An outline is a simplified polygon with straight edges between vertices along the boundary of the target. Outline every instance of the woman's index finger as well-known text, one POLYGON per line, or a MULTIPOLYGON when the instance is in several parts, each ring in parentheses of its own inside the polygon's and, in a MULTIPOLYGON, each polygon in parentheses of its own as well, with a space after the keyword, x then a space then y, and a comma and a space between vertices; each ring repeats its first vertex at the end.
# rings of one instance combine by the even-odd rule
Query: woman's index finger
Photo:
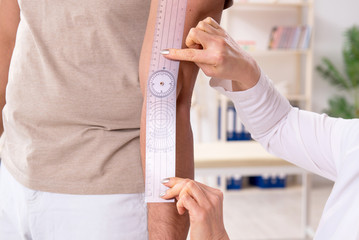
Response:
POLYGON ((186 49, 170 49, 162 50, 161 53, 163 56, 169 59, 174 60, 183 61, 187 61, 196 63, 212 65, 213 63, 213 59, 207 56, 205 50, 200 49, 196 49, 188 48, 186 49))

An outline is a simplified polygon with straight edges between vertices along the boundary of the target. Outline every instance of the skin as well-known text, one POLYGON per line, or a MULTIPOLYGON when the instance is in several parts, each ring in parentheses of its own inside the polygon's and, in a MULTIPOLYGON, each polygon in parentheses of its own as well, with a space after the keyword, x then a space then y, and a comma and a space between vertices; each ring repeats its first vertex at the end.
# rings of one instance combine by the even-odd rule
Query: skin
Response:
MULTIPOLYGON (((193 146, 193 137, 190 122, 190 110, 192 93, 198 71, 198 66, 190 62, 182 62, 180 65, 177 88, 176 139, 176 176, 180 177, 193 179, 194 175, 193 146)), ((149 239, 186 239, 189 226, 189 219, 187 214, 179 215, 177 212, 175 203, 148 203, 148 221, 149 239)), ((143 168, 145 168, 145 148, 146 96, 146 91, 148 75, 157 10, 159 0, 152 0, 146 33, 142 49, 139 69, 141 86, 144 100, 141 123, 141 153, 143 168)), ((210 16, 219 22, 224 5, 224 0, 210 0, 206 1, 196 0, 188 0, 184 36, 183 47, 185 47, 185 38, 192 27, 195 27, 198 22, 205 17, 210 16)))
MULTIPOLYGON (((5 104, 5 92, 8 80, 8 75, 11 57, 15 44, 16 34, 17 30, 20 20, 20 10, 18 4, 16 0, 0 0, 0 107, 1 112, 5 104)), ((3 121, 0 117, 0 134, 4 133, 3 132, 3 121)))
MULTIPOLYGON (((199 22, 195 29, 192 28, 186 39, 187 49, 169 49, 162 52, 166 58, 176 60, 193 62, 202 69, 207 76, 222 79, 228 79, 232 80, 232 87, 233 91, 244 91, 249 89, 256 85, 260 77, 260 69, 255 61, 244 51, 237 44, 220 26, 213 18, 208 18, 199 22)), ((221 191, 189 179, 177 178, 163 179, 163 184, 171 188, 162 196, 165 200, 175 198, 178 200, 177 205, 177 211, 181 214, 189 213, 191 226, 191 239, 229 239, 223 224, 223 195, 221 191)))

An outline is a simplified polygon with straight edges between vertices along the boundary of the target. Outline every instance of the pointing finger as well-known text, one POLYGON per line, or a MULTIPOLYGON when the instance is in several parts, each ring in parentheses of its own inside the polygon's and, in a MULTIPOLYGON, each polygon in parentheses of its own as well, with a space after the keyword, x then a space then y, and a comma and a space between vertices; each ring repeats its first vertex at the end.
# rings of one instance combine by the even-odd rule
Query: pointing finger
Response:
POLYGON ((168 49, 166 50, 162 50, 161 52, 164 56, 165 57, 172 60, 187 61, 198 63, 202 64, 215 65, 216 63, 212 57, 208 56, 208 52, 204 50, 194 49, 168 49))

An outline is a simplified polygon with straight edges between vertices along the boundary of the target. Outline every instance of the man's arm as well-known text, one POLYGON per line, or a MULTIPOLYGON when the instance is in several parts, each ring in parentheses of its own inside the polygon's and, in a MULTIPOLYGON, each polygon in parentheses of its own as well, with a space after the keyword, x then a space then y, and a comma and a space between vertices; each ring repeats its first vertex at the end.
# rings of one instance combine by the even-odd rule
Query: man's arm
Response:
MULTIPOLYGON (((18 4, 16 0, 0 0, 0 110, 2 110, 5 104, 5 92, 8 79, 8 75, 11 57, 15 43, 16 35, 17 30, 20 19, 20 12, 18 4)), ((3 131, 3 121, 1 116, 0 118, 0 135, 3 131)))
MULTIPOLYGON (((177 104, 176 159, 176 176, 186 178, 194 178, 193 141, 192 132, 190 124, 190 109, 192 93, 198 71, 198 67, 195 64, 187 62, 182 62, 180 66, 177 89, 177 104)), ((148 205, 148 226, 150 239, 186 239, 189 225, 188 216, 181 216, 178 214, 174 203, 152 203, 148 205)), ((140 68, 140 76, 141 86, 144 97, 144 103, 142 112, 141 131, 141 147, 143 166, 145 166, 145 145, 146 89, 154 31, 158 4, 159 0, 152 0, 150 13, 145 37, 141 53, 140 68)), ((206 1, 196 0, 188 0, 187 7, 187 11, 183 41, 183 47, 185 47, 185 39, 191 28, 196 26, 199 21, 210 16, 219 22, 224 5, 225 0, 210 0, 206 1)))

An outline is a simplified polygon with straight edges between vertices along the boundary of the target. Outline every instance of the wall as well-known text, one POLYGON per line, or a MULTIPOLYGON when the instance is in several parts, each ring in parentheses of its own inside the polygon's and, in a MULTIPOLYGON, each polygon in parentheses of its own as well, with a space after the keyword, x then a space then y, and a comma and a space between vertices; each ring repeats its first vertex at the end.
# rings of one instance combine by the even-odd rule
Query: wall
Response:
MULTIPOLYGON (((335 65, 340 66, 341 71, 343 69, 342 58, 341 54, 343 41, 343 32, 354 24, 359 25, 359 17, 358 13, 359 7, 359 0, 346 0, 342 1, 332 0, 315 0, 315 28, 314 61, 314 66, 318 65, 323 57, 325 56, 331 59, 335 65)), ((331 97, 337 91, 325 81, 314 71, 313 98, 313 111, 321 112, 327 105, 327 99, 331 97)))

